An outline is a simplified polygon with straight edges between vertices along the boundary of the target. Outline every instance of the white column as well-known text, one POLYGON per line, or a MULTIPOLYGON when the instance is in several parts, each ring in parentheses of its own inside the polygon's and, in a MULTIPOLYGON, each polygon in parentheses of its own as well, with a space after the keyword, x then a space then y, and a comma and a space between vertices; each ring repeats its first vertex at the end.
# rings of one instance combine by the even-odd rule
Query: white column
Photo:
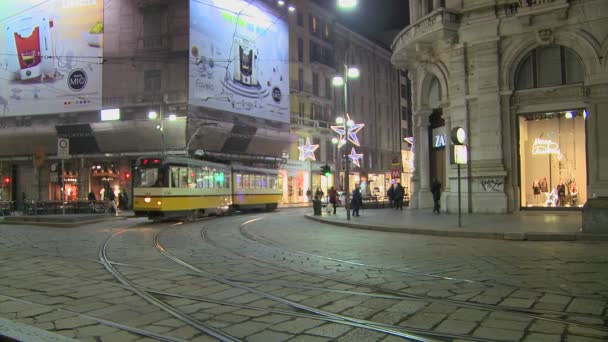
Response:
POLYGON ((414 24, 417 18, 416 19, 415 6, 415 2, 417 1, 411 0, 409 2, 410 24, 410 25, 414 24))

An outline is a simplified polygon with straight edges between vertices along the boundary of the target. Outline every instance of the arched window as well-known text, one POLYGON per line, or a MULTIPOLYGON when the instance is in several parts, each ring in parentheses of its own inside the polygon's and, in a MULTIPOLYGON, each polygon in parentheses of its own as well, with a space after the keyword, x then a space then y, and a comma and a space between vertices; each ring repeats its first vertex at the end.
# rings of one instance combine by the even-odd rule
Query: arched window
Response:
POLYGON ((440 102, 442 97, 441 94, 441 87, 439 81, 437 77, 433 77, 430 83, 429 90, 429 107, 432 109, 441 107, 440 106, 440 102))
POLYGON ((518 67, 515 80, 515 85, 516 89, 526 89, 553 86, 583 82, 584 76, 584 69, 581 61, 577 54, 571 49, 557 45, 549 45, 551 46, 542 47, 535 49, 523 58, 518 67))

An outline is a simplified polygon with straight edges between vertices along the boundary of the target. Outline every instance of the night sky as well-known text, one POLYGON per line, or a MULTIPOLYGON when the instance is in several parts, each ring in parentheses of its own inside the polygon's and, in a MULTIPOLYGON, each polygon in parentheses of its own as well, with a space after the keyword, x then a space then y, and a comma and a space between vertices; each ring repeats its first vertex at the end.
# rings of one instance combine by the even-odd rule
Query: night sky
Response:
POLYGON ((336 11, 336 0, 312 0, 323 6, 335 11, 339 20, 349 28, 370 38, 376 38, 380 32, 388 30, 400 30, 406 27, 409 21, 409 7, 408 0, 360 0, 357 8, 351 11, 336 11))

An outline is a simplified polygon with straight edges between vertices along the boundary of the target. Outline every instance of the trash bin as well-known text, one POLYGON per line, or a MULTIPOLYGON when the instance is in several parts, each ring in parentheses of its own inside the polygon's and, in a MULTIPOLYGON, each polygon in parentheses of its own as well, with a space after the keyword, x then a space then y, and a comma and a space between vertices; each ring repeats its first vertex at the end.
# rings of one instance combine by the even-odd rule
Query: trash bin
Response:
POLYGON ((315 216, 321 216, 322 206, 322 202, 319 200, 313 200, 313 212, 315 216))

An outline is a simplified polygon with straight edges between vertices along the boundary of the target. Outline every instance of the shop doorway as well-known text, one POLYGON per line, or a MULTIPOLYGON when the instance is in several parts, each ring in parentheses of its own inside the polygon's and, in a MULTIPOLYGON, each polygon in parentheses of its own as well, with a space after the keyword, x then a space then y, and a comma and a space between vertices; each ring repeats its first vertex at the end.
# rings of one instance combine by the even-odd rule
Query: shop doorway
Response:
POLYGON ((525 209, 540 208, 570 209, 583 207, 587 199, 586 187, 587 183, 586 126, 586 112, 583 108, 565 111, 524 114, 518 115, 519 127, 519 154, 521 197, 521 208, 525 209))

